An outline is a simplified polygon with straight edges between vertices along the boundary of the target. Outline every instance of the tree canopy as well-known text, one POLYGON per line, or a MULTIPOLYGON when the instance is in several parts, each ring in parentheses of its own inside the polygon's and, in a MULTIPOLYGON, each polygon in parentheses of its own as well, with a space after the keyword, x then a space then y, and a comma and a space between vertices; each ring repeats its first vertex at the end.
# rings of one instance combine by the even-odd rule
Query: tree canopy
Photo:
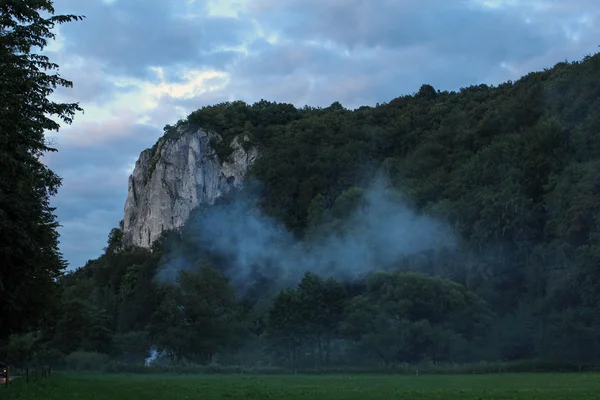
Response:
POLYGON ((0 298, 2 302, 0 317, 0 342, 12 333, 35 327, 59 295, 56 283, 66 265, 58 248, 57 221, 49 199, 57 192, 62 180, 42 162, 40 157, 47 152, 54 151, 45 136, 47 131, 58 130, 61 122, 69 124, 80 107, 76 104, 58 103, 48 99, 57 86, 69 87, 73 84, 56 73, 58 66, 46 56, 40 53, 55 36, 52 29, 55 25, 82 19, 74 15, 55 15, 52 1, 37 0, 33 1, 7 0, 0 3, 0 258, 0 298))

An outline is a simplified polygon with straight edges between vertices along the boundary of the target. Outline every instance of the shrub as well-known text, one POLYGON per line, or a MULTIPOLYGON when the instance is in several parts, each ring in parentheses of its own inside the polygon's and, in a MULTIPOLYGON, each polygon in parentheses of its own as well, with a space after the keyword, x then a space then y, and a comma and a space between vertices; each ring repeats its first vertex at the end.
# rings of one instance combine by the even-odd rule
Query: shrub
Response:
POLYGON ((102 371, 105 367, 109 359, 108 355, 95 352, 89 352, 79 351, 69 354, 66 358, 66 362, 68 370, 85 371, 102 371))

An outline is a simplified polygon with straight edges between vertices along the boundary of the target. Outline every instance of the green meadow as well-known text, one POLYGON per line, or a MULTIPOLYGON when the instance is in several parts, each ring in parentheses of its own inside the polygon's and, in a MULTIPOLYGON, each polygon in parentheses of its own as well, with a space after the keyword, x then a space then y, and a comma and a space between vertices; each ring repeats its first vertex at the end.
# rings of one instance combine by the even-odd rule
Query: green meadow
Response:
POLYGON ((552 400, 557 399, 600 399, 600 374, 533 374, 439 375, 402 376, 386 375, 288 375, 268 376, 246 375, 152 375, 56 373, 47 381, 30 382, 27 386, 24 379, 18 379, 12 382, 9 388, 0 390, 0 399, 93 400, 105 399, 109 400, 158 399, 180 400, 199 399, 291 399, 440 399, 473 400, 498 399, 552 400))

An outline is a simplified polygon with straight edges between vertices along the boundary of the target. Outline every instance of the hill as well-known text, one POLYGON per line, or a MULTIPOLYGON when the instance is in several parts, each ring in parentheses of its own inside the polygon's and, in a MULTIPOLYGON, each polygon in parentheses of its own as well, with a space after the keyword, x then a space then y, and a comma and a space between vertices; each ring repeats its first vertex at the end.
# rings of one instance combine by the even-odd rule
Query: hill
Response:
POLYGON ((105 254, 63 278, 63 301, 50 327, 36 342, 58 358, 79 350, 104 353, 119 361, 142 361, 152 346, 169 359, 186 359, 202 363, 256 363, 286 365, 346 365, 408 362, 539 359, 549 361, 588 363, 600 357, 600 269, 600 140, 600 54, 596 54, 495 86, 480 85, 443 93, 426 84, 415 94, 399 97, 385 104, 348 110, 337 102, 326 108, 298 107, 264 101, 249 105, 239 101, 201 108, 173 126, 167 126, 162 141, 173 140, 182 127, 196 127, 219 134, 220 139, 211 143, 221 162, 227 162, 235 139, 243 135, 261 154, 251 166, 244 186, 219 199, 214 206, 198 208, 179 232, 166 232, 149 249, 124 246, 122 225, 111 232, 105 254))

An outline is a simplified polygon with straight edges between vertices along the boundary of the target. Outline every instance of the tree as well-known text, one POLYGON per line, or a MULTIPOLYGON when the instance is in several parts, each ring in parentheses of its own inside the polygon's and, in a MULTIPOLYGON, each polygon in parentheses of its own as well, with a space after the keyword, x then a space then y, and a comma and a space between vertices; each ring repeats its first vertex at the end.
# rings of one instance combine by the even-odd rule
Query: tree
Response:
POLYGON ((142 363, 150 356, 151 352, 150 353, 151 347, 147 332, 143 331, 131 331, 125 334, 117 334, 114 338, 114 356, 123 361, 123 362, 136 363, 142 363))
POLYGON ((60 125, 53 117, 67 124, 71 123, 76 112, 81 110, 78 104, 57 103, 47 99, 57 86, 71 87, 72 83, 54 72, 59 67, 46 56, 35 52, 36 48, 42 50, 55 35, 50 30, 56 25, 84 18, 73 15, 55 15, 52 0, 5 0, 0 3, 0 258, 0 297, 2 304, 0 340, 11 334, 20 332, 35 325, 51 305, 55 303, 56 281, 66 266, 58 247, 57 220, 49 201, 61 184, 61 179, 40 160, 41 156, 50 151, 57 151, 46 142, 45 132, 59 129, 60 125))
POLYGON ((266 331, 271 351, 276 354, 282 355, 287 363, 288 367, 293 368, 296 364, 299 349, 302 343, 302 338, 304 331, 304 325, 300 311, 301 305, 299 297, 295 289, 290 288, 280 292, 275 298, 268 312, 267 330, 266 331))
POLYGON ((109 327, 108 320, 105 310, 100 309, 88 301, 80 299, 66 299, 62 305, 60 315, 56 321, 55 334, 53 341, 53 346, 66 354, 73 351, 83 350, 84 351, 96 351, 104 353, 108 353, 110 349, 112 337, 112 333, 109 327))
POLYGON ((232 288, 219 272, 207 266, 202 266, 197 273, 181 272, 176 286, 167 286, 165 298, 151 318, 149 329, 152 341, 159 351, 179 360, 186 359, 198 361, 205 364, 211 362, 213 358, 218 352, 235 346, 239 341, 242 331, 240 322, 239 307, 235 300, 235 295, 232 288))
POLYGON ((325 280, 314 274, 310 273, 306 273, 298 286, 297 291, 301 307, 300 313, 304 328, 307 341, 312 349, 313 353, 317 352, 319 364, 329 364, 331 352, 331 344, 334 339, 338 337, 338 331, 339 325, 342 319, 346 297, 346 293, 343 286, 332 278, 325 280))
POLYGON ((343 286, 332 278, 325 280, 315 274, 307 272, 296 289, 291 288, 281 291, 274 299, 268 312, 267 331, 267 337, 272 349, 277 354, 283 355, 289 367, 295 366, 298 360, 299 350, 303 347, 311 356, 312 364, 328 364, 330 360, 332 341, 338 337, 338 330, 343 314, 346 297, 346 292, 343 286))
POLYGON ((109 236, 107 241, 107 245, 104 249, 106 255, 112 255, 121 251, 124 249, 124 240, 123 225, 124 221, 122 219, 119 224, 119 228, 114 228, 110 231, 109 236))
POLYGON ((393 362, 417 362, 427 359, 434 361, 465 360, 468 355, 464 352, 467 348, 466 343, 486 333, 490 320, 490 316, 487 304, 459 284, 440 278, 414 273, 406 273, 395 271, 375 273, 367 279, 367 293, 352 300, 348 307, 343 327, 343 331, 349 339, 357 341, 366 350, 375 354, 386 364, 393 362))

